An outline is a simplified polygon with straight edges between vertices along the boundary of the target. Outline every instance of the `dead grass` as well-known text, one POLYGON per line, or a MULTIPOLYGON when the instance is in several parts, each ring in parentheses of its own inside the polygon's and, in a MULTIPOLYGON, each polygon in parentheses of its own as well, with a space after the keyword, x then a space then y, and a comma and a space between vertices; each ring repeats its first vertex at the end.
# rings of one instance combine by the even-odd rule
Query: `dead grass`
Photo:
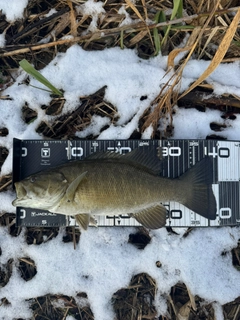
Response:
POLYGON ((78 320, 94 320, 93 315, 91 310, 87 302, 87 295, 81 292, 77 294, 77 300, 85 302, 85 307, 83 304, 80 308, 75 298, 64 295, 50 295, 50 294, 29 300, 30 305, 34 315, 34 319, 39 320, 45 319, 48 320, 58 319, 64 320, 67 316, 71 316, 78 320))
MULTIPOLYGON (((99 15, 96 29, 92 31, 88 30, 93 17, 81 13, 76 7, 86 2, 82 0, 31 0, 26 8, 23 20, 12 23, 8 23, 0 11, 0 33, 5 33, 7 42, 5 48, 0 48, 0 99, 12 99, 1 92, 15 81, 12 75, 20 60, 26 59, 38 69, 44 68, 59 52, 65 52, 72 44, 77 43, 87 50, 101 50, 112 47, 135 48, 140 58, 148 59, 156 54, 159 43, 163 42, 160 48, 163 54, 169 55, 167 72, 175 72, 170 82, 166 83, 157 96, 145 111, 139 122, 139 133, 133 132, 131 138, 140 138, 141 133, 150 125, 154 127, 153 138, 168 137, 174 129, 171 119, 173 115, 173 107, 176 103, 181 107, 197 108, 203 112, 208 108, 221 109, 223 119, 234 120, 240 111, 240 97, 225 95, 218 97, 206 98, 206 93, 211 93, 212 87, 204 80, 222 62, 240 61, 239 0, 183 0, 183 16, 171 19, 172 0, 138 0, 133 3, 129 0, 105 0, 104 5, 105 13, 99 15), (192 57, 211 61, 208 70, 186 91, 179 96, 179 86, 183 69, 187 62, 192 57), (153 22, 157 13, 167 10, 166 21, 153 22), (124 8, 126 13, 131 17, 131 24, 122 24, 126 14, 118 12, 120 8, 124 8), (166 127, 159 131, 159 123, 168 116, 170 120, 166 127), (176 66, 173 59, 181 52, 185 53, 184 58, 176 66), (184 47, 179 46, 187 34, 189 38, 184 47), (57 10, 51 16, 47 15, 51 9, 57 10), (168 26, 169 31, 166 38, 165 31, 168 26), (164 35, 166 39, 163 43, 164 35)), ((214 308, 199 297, 193 297, 185 284, 179 283, 172 288, 169 296, 162 298, 167 300, 168 310, 164 316, 157 316, 154 304, 157 288, 154 280, 148 274, 138 274, 133 277, 128 287, 119 289, 111 298, 117 319, 131 320, 152 319, 172 320, 177 319, 202 319, 215 320, 214 308)), ((37 131, 47 138, 62 139, 75 139, 75 132, 83 130, 91 121, 92 116, 96 114, 109 117, 112 123, 116 123, 118 115, 116 107, 104 100, 105 86, 91 96, 79 97, 79 105, 74 112, 64 115, 60 114, 66 100, 54 97, 49 105, 41 107, 49 115, 55 116, 53 121, 40 124, 37 131)), ((64 319, 70 314, 76 319, 92 320, 93 316, 85 293, 79 293, 78 299, 85 299, 86 305, 80 308, 77 299, 63 295, 49 295, 34 298, 29 301, 34 314, 33 319, 64 319)), ((26 228, 25 238, 28 245, 40 245, 58 235, 58 228, 26 228)), ((37 272, 34 261, 29 257, 23 257, 15 262, 24 280, 29 282, 37 272)), ((0 225, 8 227, 8 233, 16 238, 23 230, 15 226, 15 214, 2 213, 0 217, 0 225)), ((138 233, 129 235, 129 245, 134 245, 141 250, 152 240, 146 231, 139 229, 138 233)), ((240 302, 239 298, 223 307, 225 318, 231 320, 240 319, 240 302)), ((6 286, 11 276, 13 260, 9 259, 6 265, 0 265, 0 287, 6 286)), ((67 228, 62 242, 72 242, 75 247, 80 239, 80 232, 73 228, 67 228)), ((37 113, 25 104, 22 108, 22 117, 26 124, 37 119, 37 113)), ((233 264, 239 271, 240 268, 240 244, 232 250, 233 264)), ((0 182, 0 192, 8 190, 11 186, 11 175, 3 177, 0 182)), ((8 155, 8 150, 0 146, 0 168, 8 155)), ((211 123, 212 128, 217 135, 205 138, 219 138, 216 133, 225 128, 216 123, 211 123)), ((8 136, 8 129, 4 127, 0 129, 0 136, 8 136)), ((156 261, 156 267, 161 268, 161 261, 156 261)), ((8 304, 7 299, 3 299, 0 304, 8 304)))
MULTIPOLYGON (((96 30, 88 30, 93 17, 87 15, 83 15, 77 7, 85 1, 52 1, 50 5, 46 0, 40 1, 32 0, 26 9, 24 19, 11 24, 6 21, 3 16, 0 25, 0 31, 6 33, 7 44, 0 52, 1 59, 0 70, 6 79, 11 78, 12 71, 18 66, 18 62, 24 58, 33 63, 36 68, 40 69, 49 63, 55 56, 57 52, 63 52, 74 43, 78 43, 86 50, 102 50, 109 47, 119 46, 123 48, 136 48, 140 57, 147 59, 155 55, 158 44, 162 42, 160 49, 163 54, 169 54, 168 68, 165 72, 174 71, 174 75, 165 85, 143 114, 139 128, 141 134, 151 124, 154 129, 152 137, 166 137, 172 134, 172 114, 173 106, 198 87, 204 85, 204 80, 212 73, 219 63, 239 60, 239 19, 240 13, 237 0, 227 1, 219 1, 187 0, 183 2, 183 16, 170 19, 170 9, 172 9, 172 1, 151 1, 139 0, 134 4, 129 0, 115 1, 109 0, 105 1, 104 6, 105 13, 99 14, 96 30), (211 64, 201 77, 185 92, 179 95, 179 86, 184 67, 191 57, 202 59, 211 60, 211 64), (158 12, 165 12, 169 12, 166 16, 166 21, 154 23, 154 18, 158 12), (159 122, 166 117, 170 117, 170 124, 159 132, 159 122), (120 8, 124 8, 126 13, 131 17, 132 24, 122 24, 126 15, 119 11, 120 8), (181 52, 185 52, 185 56, 178 65, 174 65, 174 58, 181 52), (184 47, 178 48, 187 34, 189 38, 184 47), (48 17, 47 13, 53 8, 57 11, 48 17), (165 31, 167 27, 170 28, 166 38, 165 31), (63 36, 71 36, 70 40, 66 38, 62 39, 63 36)), ((81 130, 90 123, 92 115, 96 113, 110 116, 113 123, 117 120, 117 109, 106 102, 95 103, 93 95, 91 103, 96 106, 87 114, 77 114, 77 120, 72 122, 73 113, 60 117, 52 123, 42 123, 38 130, 44 136, 54 138, 73 138, 76 131, 81 130)), ((64 99, 54 99, 49 106, 42 106, 46 113, 52 115, 60 114, 64 104, 64 99)), ((34 120, 35 113, 30 117, 31 112, 27 112, 27 117, 23 114, 26 122, 34 120)), ((7 135, 7 128, 0 128, 0 135, 7 135)), ((227 107, 235 106, 230 96, 227 107)), ((77 112, 84 109, 81 98, 80 107, 77 112)), ((0 96, 1 100, 8 97, 0 96)), ((239 96, 234 98, 239 101, 239 96)))
POLYGON ((148 319, 152 320, 156 319, 157 313, 153 303, 154 301, 156 290, 156 284, 154 280, 147 274, 144 273, 137 275, 132 278, 128 288, 124 289, 121 289, 114 294, 112 300, 113 307, 116 315, 116 320, 148 319))
MULTIPOLYGON (((44 136, 48 138, 63 139, 76 139, 75 133, 83 129, 91 123, 91 119, 93 115, 98 115, 110 118, 112 123, 115 123, 117 120, 117 111, 115 107, 110 103, 104 100, 104 96, 106 87, 103 87, 93 94, 89 96, 80 97, 79 105, 76 110, 68 114, 57 117, 50 125, 44 122, 40 123, 40 124, 36 131, 44 136)), ((56 115, 60 114, 64 103, 64 99, 58 98, 51 101, 50 106, 42 106, 42 109, 46 109, 46 114, 52 115, 56 115)), ((29 110, 28 115, 28 120, 31 116, 33 110, 29 110)), ((96 137, 90 136, 86 138, 91 139, 96 137)))

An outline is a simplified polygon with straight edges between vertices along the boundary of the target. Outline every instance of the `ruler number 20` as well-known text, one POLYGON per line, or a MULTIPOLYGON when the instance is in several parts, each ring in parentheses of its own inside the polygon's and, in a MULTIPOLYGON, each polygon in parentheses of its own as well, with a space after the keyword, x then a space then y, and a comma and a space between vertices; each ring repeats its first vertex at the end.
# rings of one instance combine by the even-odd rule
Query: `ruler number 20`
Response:
POLYGON ((206 147, 204 147, 204 151, 205 155, 212 156, 214 158, 218 156, 221 158, 229 158, 230 156, 230 149, 225 147, 221 147, 219 148, 213 147, 212 152, 207 150, 209 149, 206 147))

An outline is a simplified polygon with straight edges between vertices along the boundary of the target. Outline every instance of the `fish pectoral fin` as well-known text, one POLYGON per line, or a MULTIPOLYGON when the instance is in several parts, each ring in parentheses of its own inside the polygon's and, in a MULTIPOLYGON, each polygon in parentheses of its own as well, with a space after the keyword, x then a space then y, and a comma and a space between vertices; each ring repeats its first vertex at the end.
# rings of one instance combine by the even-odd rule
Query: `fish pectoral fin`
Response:
POLYGON ((76 220, 77 224, 85 230, 87 230, 87 229, 89 225, 90 219, 90 215, 88 214, 78 214, 74 216, 75 220, 76 220))
POLYGON ((84 172, 80 175, 74 180, 71 183, 68 187, 66 191, 66 194, 67 200, 72 201, 73 201, 76 189, 77 189, 79 185, 85 177, 87 173, 87 172, 88 171, 84 172))
POLYGON ((90 218, 89 225, 96 227, 98 227, 98 224, 96 219, 91 215, 90 214, 90 218))
POLYGON ((162 227, 165 226, 166 220, 167 209, 162 205, 158 204, 158 205, 153 206, 142 210, 136 213, 131 215, 132 216, 140 223, 145 227, 151 229, 157 229, 162 227))

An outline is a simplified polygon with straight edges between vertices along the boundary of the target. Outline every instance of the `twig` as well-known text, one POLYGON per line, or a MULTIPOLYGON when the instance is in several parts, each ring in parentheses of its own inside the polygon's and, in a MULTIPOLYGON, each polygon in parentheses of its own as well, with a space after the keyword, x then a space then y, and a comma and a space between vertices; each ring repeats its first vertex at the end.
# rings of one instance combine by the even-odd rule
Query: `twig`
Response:
POLYGON ((31 261, 26 258, 19 258, 19 261, 25 262, 25 263, 30 265, 34 267, 36 267, 35 263, 31 261))
POLYGON ((4 185, 3 184, 0 188, 0 192, 1 191, 10 184, 12 183, 12 180, 7 181, 4 185))
POLYGON ((192 91, 187 94, 178 101, 183 103, 181 104, 186 104, 190 103, 194 105, 201 103, 219 105, 229 106, 233 107, 240 108, 240 103, 239 99, 231 97, 225 96, 215 96, 213 95, 207 96, 206 93, 198 90, 194 91, 192 91))

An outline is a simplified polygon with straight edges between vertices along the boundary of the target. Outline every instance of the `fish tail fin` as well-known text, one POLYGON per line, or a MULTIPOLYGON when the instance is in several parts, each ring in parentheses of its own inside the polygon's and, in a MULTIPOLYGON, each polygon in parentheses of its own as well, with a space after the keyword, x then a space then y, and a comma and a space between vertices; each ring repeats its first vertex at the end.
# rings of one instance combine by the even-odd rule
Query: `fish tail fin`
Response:
POLYGON ((186 195, 185 200, 181 202, 184 205, 189 208, 189 209, 206 218, 212 220, 216 219, 216 200, 212 190, 213 176, 213 163, 211 158, 206 157, 199 162, 193 167, 180 177, 180 179, 184 185, 184 190, 186 190, 186 195))

